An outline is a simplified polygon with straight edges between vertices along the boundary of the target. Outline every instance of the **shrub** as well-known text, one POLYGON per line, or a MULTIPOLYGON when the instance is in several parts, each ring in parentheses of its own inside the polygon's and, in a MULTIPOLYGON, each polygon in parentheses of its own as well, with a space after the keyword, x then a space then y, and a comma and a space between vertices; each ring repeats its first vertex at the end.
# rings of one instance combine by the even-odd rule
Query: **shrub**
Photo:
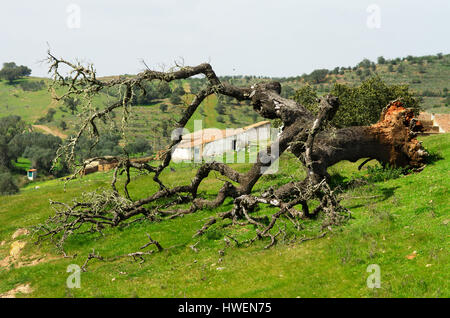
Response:
POLYGON ((14 182, 12 177, 10 173, 0 173, 0 194, 3 195, 7 195, 17 193, 19 190, 17 186, 14 182))
POLYGON ((296 91, 296 93, 294 99, 299 103, 308 109, 314 112, 318 111, 317 110, 317 101, 318 97, 317 94, 317 90, 313 87, 309 85, 305 85, 296 91))
POLYGON ((378 64, 385 64, 386 63, 386 59, 382 56, 379 56, 377 60, 378 64))
POLYGON ((62 130, 66 130, 67 128, 67 124, 66 122, 62 120, 61 122, 60 120, 59 126, 62 130))
POLYGON ((53 121, 56 110, 52 108, 51 108, 49 109, 48 109, 47 113, 44 117, 40 117, 40 118, 36 120, 35 124, 42 124, 49 123, 53 121))
POLYGON ((125 150, 130 154, 140 154, 142 153, 147 154, 151 154, 152 152, 152 148, 148 141, 144 138, 140 137, 137 137, 135 141, 125 146, 125 150))
POLYGON ((366 69, 370 67, 371 63, 371 61, 367 59, 365 59, 359 63, 358 66, 366 69))
POLYGON ((25 81, 20 83, 19 85, 23 91, 37 91, 42 90, 45 86, 45 84, 43 80, 39 81, 25 81))
POLYGON ((180 95, 172 94, 169 99, 172 104, 174 105, 178 105, 182 103, 182 99, 178 96, 180 95))
POLYGON ((411 170, 407 167, 403 168, 401 167, 397 168, 393 167, 388 164, 384 167, 378 164, 374 166, 367 166, 367 171, 355 173, 347 183, 347 185, 364 185, 368 183, 381 182, 388 181, 386 180, 396 179, 404 175, 411 173, 411 170))
POLYGON ((315 70, 305 77, 305 80, 312 83, 317 84, 325 80, 329 72, 327 69, 318 69, 316 70, 315 70))
POLYGON ((163 104, 160 104, 159 108, 161 111, 162 112, 166 113, 165 112, 167 111, 168 107, 166 104, 162 103, 163 104))
POLYGON ((31 73, 31 69, 23 65, 21 66, 16 65, 15 62, 8 62, 10 63, 5 63, 4 62, 3 67, 0 71, 0 78, 3 79, 7 80, 11 85, 15 81, 25 76, 29 76, 31 73))
POLYGON ((412 171, 408 167, 404 168, 400 167, 398 168, 392 167, 388 164, 384 167, 378 164, 374 166, 367 166, 367 176, 364 178, 369 182, 380 182, 398 178, 403 175, 410 173, 412 171))

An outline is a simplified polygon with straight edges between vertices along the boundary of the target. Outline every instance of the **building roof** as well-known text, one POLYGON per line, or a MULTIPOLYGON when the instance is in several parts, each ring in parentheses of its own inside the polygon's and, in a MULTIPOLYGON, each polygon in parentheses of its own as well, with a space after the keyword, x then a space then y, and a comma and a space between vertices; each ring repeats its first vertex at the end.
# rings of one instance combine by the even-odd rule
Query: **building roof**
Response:
POLYGON ((263 121, 241 128, 231 128, 222 130, 213 128, 209 128, 201 130, 188 134, 182 136, 182 140, 178 146, 178 147, 183 148, 191 148, 200 145, 208 143, 214 141, 219 140, 236 135, 243 133, 248 130, 259 127, 265 125, 270 124, 270 121, 263 121))

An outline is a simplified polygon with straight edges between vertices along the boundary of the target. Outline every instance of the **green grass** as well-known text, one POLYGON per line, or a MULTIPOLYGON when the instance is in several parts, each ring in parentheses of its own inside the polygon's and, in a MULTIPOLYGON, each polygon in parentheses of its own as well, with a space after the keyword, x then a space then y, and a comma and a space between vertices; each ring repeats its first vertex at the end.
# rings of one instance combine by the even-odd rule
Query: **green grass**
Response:
MULTIPOLYGON (((214 225, 202 238, 191 238, 210 215, 231 209, 230 199, 223 206, 213 211, 203 211, 174 220, 136 223, 125 228, 106 230, 103 237, 95 234, 73 236, 67 241, 66 250, 71 255, 78 254, 76 258, 61 258, 34 266, 0 270, 0 293, 6 292, 19 284, 30 283, 34 291, 25 297, 441 297, 449 297, 448 276, 449 272, 448 237, 450 170, 450 134, 422 138, 426 149, 439 152, 443 159, 430 164, 421 172, 348 190, 344 194, 343 204, 353 212, 354 218, 322 239, 298 243, 281 242, 273 248, 265 250, 266 242, 257 242, 249 247, 227 248, 220 264, 218 250, 224 248, 223 235, 229 231, 239 238, 251 237, 254 233, 251 227, 222 228, 222 223, 214 225), (147 242, 146 232, 168 249, 148 257, 141 265, 126 258, 110 262, 91 260, 87 272, 81 274, 81 289, 66 289, 67 267, 71 263, 82 265, 92 248, 105 257, 134 252, 147 242), (366 287, 367 267, 371 264, 379 264, 381 269, 381 289, 370 289, 366 287), (198 242, 199 253, 193 252, 188 246, 198 242), (405 258, 414 251, 418 254, 412 260, 405 258)), ((18 228, 31 226, 44 221, 51 213, 48 198, 69 202, 84 191, 92 191, 109 184, 110 173, 95 173, 68 184, 65 191, 60 179, 28 184, 18 195, 0 197, 0 241, 7 241, 0 248, 0 259, 8 254, 11 234, 18 228)), ((280 160, 280 171, 275 175, 264 176, 255 188, 255 193, 270 185, 280 184, 303 175, 303 171, 294 157, 285 153, 280 160)), ((162 177, 169 186, 185 183, 195 174, 190 163, 173 164, 174 172, 166 171, 162 177)), ((149 176, 135 176, 130 191, 135 198, 145 196, 156 189, 149 176)), ((358 163, 341 162, 329 170, 335 179, 347 180, 357 173, 358 163)), ((39 254, 57 255, 52 245, 47 243, 34 247, 31 238, 24 238, 28 242, 23 256, 39 254)), ((223 183, 211 174, 200 187, 200 193, 211 197, 223 183)), ((306 223, 306 233, 313 233, 319 221, 306 223)), ((249 168, 249 164, 237 164, 233 167, 244 172, 249 168)), ((270 212, 263 209, 262 214, 270 212)))

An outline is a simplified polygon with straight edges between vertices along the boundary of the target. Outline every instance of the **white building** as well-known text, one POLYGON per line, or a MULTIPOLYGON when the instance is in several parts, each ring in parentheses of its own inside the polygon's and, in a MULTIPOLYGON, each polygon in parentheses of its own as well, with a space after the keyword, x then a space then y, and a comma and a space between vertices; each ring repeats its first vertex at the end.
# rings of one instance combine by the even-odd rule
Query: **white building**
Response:
POLYGON ((256 143, 266 145, 271 137, 271 126, 269 121, 262 121, 243 128, 221 130, 213 128, 204 129, 182 136, 182 140, 173 152, 172 157, 173 161, 199 161, 229 152, 239 151, 244 149, 252 143, 256 143))
POLYGON ((36 178, 37 174, 37 170, 35 169, 29 169, 27 172, 27 176, 29 180, 34 181, 36 178))

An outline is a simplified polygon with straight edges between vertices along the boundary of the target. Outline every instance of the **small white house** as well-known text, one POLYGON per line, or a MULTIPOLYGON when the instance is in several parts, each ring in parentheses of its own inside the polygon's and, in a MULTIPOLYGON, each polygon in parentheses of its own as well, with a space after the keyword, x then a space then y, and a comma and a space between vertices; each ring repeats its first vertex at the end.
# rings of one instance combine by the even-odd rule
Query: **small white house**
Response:
POLYGON ((28 179, 32 181, 36 179, 37 174, 37 170, 35 169, 30 169, 27 171, 27 175, 28 179))
POLYGON ((213 128, 204 129, 182 136, 182 140, 173 152, 172 157, 173 161, 197 161, 230 152, 243 150, 252 143, 266 143, 271 137, 271 126, 269 121, 262 121, 242 128, 221 130, 213 128))

